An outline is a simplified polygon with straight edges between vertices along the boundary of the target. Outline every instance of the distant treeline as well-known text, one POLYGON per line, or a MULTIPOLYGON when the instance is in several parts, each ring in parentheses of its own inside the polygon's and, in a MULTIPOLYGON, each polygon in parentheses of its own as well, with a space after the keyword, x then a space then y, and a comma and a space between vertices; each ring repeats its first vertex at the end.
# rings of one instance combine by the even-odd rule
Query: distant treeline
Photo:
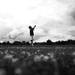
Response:
POLYGON ((33 44, 37 45, 35 44, 40 45, 75 45, 75 40, 72 40, 70 39, 65 41, 61 40, 63 41, 58 41, 54 42, 50 40, 48 40, 45 42, 36 42, 33 44))
MULTIPOLYGON (((54 42, 48 39, 46 42, 35 42, 34 45, 75 45, 75 40, 71 40, 71 39, 64 41, 58 41, 54 42)), ((12 43, 11 44, 8 40, 7 42, 4 42, 0 43, 0 45, 30 45, 30 43, 25 41, 19 42, 21 41, 15 41, 12 43)))

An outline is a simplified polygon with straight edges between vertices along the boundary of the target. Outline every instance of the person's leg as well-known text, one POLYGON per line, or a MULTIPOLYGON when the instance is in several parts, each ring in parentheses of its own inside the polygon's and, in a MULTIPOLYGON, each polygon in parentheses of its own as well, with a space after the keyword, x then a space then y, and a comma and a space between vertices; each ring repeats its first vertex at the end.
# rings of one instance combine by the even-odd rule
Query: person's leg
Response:
POLYGON ((31 36, 31 44, 33 47, 33 36, 31 36))
POLYGON ((33 41, 33 37, 32 35, 32 39, 33 41))

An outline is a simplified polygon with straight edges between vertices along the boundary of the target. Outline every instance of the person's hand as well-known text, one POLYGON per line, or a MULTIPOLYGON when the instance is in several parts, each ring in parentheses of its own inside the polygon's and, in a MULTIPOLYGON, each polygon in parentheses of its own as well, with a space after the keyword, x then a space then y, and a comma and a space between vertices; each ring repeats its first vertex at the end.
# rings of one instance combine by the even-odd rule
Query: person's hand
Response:
POLYGON ((36 26, 35 24, 34 29, 36 26))

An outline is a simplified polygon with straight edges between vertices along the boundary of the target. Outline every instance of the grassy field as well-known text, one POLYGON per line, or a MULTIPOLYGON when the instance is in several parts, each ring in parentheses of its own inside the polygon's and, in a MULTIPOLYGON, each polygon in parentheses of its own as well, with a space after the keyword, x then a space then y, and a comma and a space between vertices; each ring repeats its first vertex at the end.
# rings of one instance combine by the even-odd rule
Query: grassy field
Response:
POLYGON ((13 72, 19 68, 24 74, 16 74, 19 75, 72 75, 72 73, 74 73, 73 75, 75 75, 75 66, 74 68, 75 64, 75 46, 73 45, 67 45, 63 46, 65 45, 59 46, 36 46, 30 47, 32 46, 20 46, 16 45, 18 46, 0 46, 0 71, 1 69, 0 73, 3 70, 7 72, 7 74, 5 75, 16 75, 14 74, 13 73, 13 72), (14 65, 14 69, 13 71, 13 67, 14 65), (9 71, 12 71, 12 74, 11 72, 9 71), (50 74, 47 74, 48 72, 50 74), (41 72, 40 70, 41 67, 41 72), (38 71, 39 69, 39 73, 38 71), (44 74, 45 72, 46 74, 44 74))
POLYGON ((29 52, 35 54, 35 52, 41 53, 42 55, 42 53, 45 54, 46 54, 50 52, 59 53, 63 53, 70 54, 74 52, 75 52, 75 46, 73 45, 64 45, 60 46, 32 46, 34 47, 30 46, 2 46, 0 47, 0 51, 6 51, 7 49, 8 52, 12 51, 16 52, 20 52, 24 51, 29 52))

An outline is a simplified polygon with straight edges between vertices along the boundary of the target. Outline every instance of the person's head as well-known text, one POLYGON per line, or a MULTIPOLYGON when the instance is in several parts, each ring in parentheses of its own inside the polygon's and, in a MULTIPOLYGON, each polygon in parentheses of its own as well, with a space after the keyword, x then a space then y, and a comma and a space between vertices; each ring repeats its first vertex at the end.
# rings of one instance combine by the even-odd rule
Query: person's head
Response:
POLYGON ((29 26, 29 30, 30 29, 33 27, 29 26))

